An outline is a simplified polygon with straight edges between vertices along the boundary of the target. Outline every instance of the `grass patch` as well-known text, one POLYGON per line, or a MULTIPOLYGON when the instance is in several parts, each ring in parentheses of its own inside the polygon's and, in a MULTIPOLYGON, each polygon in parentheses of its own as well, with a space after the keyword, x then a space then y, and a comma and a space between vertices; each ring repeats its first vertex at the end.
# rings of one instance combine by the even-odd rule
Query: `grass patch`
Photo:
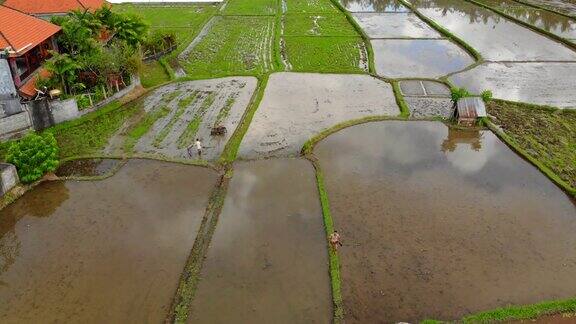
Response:
POLYGON ((123 106, 117 101, 115 101, 94 112, 77 119, 57 125, 46 130, 43 132, 51 132, 55 137, 59 146, 59 156, 61 159, 73 156, 88 155, 100 152, 107 145, 109 140, 117 131, 129 117, 133 115, 141 106, 137 103, 130 103, 123 106))
POLYGON ((514 306, 510 306, 467 316, 462 319, 462 322, 467 323, 489 323, 516 320, 522 320, 533 319, 547 315, 563 313, 576 313, 576 299, 566 299, 568 300, 550 301, 530 305, 514 306))
POLYGON ((226 144, 221 156, 219 162, 223 164, 234 162, 237 156, 240 145, 242 140, 245 135, 257 109, 263 97, 264 93, 269 77, 269 75, 265 75, 258 79, 258 84, 249 104, 246 109, 242 118, 235 131, 226 144))
POLYGON ((171 110, 168 106, 163 106, 156 110, 145 115, 142 121, 137 124, 128 132, 126 141, 124 146, 125 152, 132 152, 134 147, 140 138, 149 132, 155 122, 162 118, 167 116, 171 110))
POLYGON ((229 0, 224 10, 223 14, 226 15, 273 15, 278 11, 277 4, 277 0, 229 0))
POLYGON ((366 51, 362 37, 292 37, 284 37, 286 45, 286 50, 288 59, 294 71, 307 72, 323 72, 346 73, 365 73, 364 65, 367 65, 366 58, 366 51))
POLYGON ((285 25, 284 36, 359 36, 355 29, 348 21, 345 16, 339 14, 335 15, 315 14, 289 14, 284 16, 284 27, 285 25))
POLYGON ((285 0, 287 9, 287 13, 322 13, 326 12, 331 13, 338 13, 339 10, 336 7, 330 0, 285 0))
POLYGON ((140 74, 141 81, 142 87, 148 88, 156 86, 171 80, 170 76, 167 72, 165 68, 158 61, 154 61, 144 65, 140 74))
POLYGON ((487 105, 488 113, 496 118, 495 123, 499 125, 504 132, 504 140, 521 154, 526 156, 530 161, 538 167, 554 181, 565 188, 569 192, 576 195, 576 146, 576 112, 568 110, 559 110, 547 107, 510 102, 499 100, 493 100, 487 105))
POLYGON ((154 140, 153 144, 156 148, 160 148, 163 141, 167 136, 170 132, 175 124, 180 118, 186 110, 187 107, 198 98, 198 91, 194 91, 189 95, 182 99, 178 103, 178 108, 176 112, 169 122, 159 133, 154 140))
POLYGON ((177 140, 177 145, 179 149, 185 148, 191 145, 197 132, 206 111, 211 107, 214 102, 216 98, 216 92, 210 92, 206 97, 196 113, 192 121, 190 122, 185 130, 177 140))
POLYGON ((409 117, 411 113, 409 108, 402 95, 401 92, 398 81, 393 81, 392 83, 393 91, 395 96, 396 102, 400 109, 400 116, 405 118, 409 117))
POLYGON ((205 76, 210 77, 230 75, 260 75, 273 70, 272 55, 274 39, 275 17, 224 16, 215 18, 214 24, 208 33, 195 47, 190 53, 187 61, 182 63, 186 72, 192 76, 205 76))

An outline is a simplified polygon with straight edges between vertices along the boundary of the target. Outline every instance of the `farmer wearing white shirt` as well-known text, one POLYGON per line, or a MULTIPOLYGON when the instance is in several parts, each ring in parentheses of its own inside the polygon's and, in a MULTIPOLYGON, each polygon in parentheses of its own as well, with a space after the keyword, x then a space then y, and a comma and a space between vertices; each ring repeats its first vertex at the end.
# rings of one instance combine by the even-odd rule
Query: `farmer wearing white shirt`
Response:
POLYGON ((195 141, 197 152, 198 152, 198 156, 201 157, 202 153, 202 144, 200 140, 198 139, 196 139, 196 143, 195 141))

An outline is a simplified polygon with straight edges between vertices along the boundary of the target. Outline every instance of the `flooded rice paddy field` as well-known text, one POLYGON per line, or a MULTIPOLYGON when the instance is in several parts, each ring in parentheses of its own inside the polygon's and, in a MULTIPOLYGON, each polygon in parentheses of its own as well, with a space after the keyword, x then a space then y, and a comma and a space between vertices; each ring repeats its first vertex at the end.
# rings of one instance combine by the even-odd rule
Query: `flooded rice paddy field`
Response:
POLYGON ((524 2, 546 8, 552 10, 560 12, 564 14, 569 15, 576 18, 576 2, 573 0, 521 0, 524 2))
POLYGON ((414 0, 413 3, 422 14, 431 19, 462 39, 476 49, 486 60, 495 61, 576 61, 576 53, 563 45, 506 19, 492 11, 465 1, 453 0, 414 0))
POLYGON ((427 318, 456 319, 468 313, 514 304, 528 304, 546 300, 572 297, 576 287, 576 257, 574 232, 576 228, 576 204, 536 169, 516 155, 488 131, 466 132, 450 129, 440 122, 400 122, 388 121, 355 126, 332 135, 318 144, 315 150, 324 174, 335 227, 343 237, 344 247, 340 249, 342 287, 347 323, 415 321, 427 318))
POLYGON ((218 178, 217 174, 207 169, 156 162, 132 160, 113 177, 100 182, 44 182, 15 203, 0 212, 0 323, 94 322, 122 323, 133 322, 160 322, 164 320, 205 210, 209 195, 218 178))
POLYGON ((485 89, 490 89, 493 93, 494 97, 502 99, 544 105, 550 105, 555 107, 576 109, 576 91, 574 77, 576 73, 576 63, 549 63, 486 63, 467 71, 453 75, 449 78, 456 86, 465 87, 474 93, 479 93, 485 89))
POLYGON ((78 177, 97 176, 101 176, 109 174, 119 167, 123 162, 122 160, 112 159, 101 159, 83 159, 70 161, 66 162, 59 166, 55 173, 59 177, 78 177))
POLYGON ((357 119, 369 116, 396 116, 400 114, 391 86, 385 82, 367 75, 349 75, 298 73, 275 73, 270 76, 263 98, 239 149, 239 157, 245 159, 295 156, 299 154, 302 147, 306 141, 323 130, 352 119, 357 119))
POLYGON ((233 178, 229 187, 224 207, 205 262, 188 323, 329 323, 332 317, 332 304, 328 271, 328 257, 321 209, 312 165, 307 160, 293 159, 273 159, 254 162, 236 163, 233 178))
POLYGON ((432 117, 441 117, 448 118, 452 115, 453 105, 450 90, 445 84, 438 82, 427 80, 406 80, 399 83, 401 92, 410 110, 411 117, 419 118, 432 117))
POLYGON ((461 70, 474 63, 473 59, 469 54, 449 40, 440 40, 418 39, 411 40, 405 39, 379 39, 377 40, 371 40, 375 55, 376 72, 382 76, 393 78, 420 77, 427 78, 433 78, 438 77, 461 70))
POLYGON ((194 155, 189 156, 187 148, 193 144, 196 138, 200 139, 204 146, 202 158, 208 160, 218 159, 229 139, 232 135, 252 97, 257 81, 254 77, 232 77, 227 78, 176 83, 159 88, 152 93, 144 103, 144 107, 149 117, 156 119, 150 130, 139 141, 135 147, 136 152, 158 154, 174 158, 198 158, 196 150, 192 150, 194 155), (227 130, 225 135, 211 136, 212 127, 224 126, 227 130))
POLYGON ((395 0, 340 0, 340 2, 348 11, 353 12, 407 12, 410 10, 402 5, 399 1, 395 0))
POLYGON ((576 19, 572 19, 567 17, 547 10, 537 9, 532 6, 523 4, 513 0, 478 0, 480 2, 503 11, 503 12, 523 21, 562 37, 569 39, 576 39, 576 19))
POLYGON ((442 38, 442 35, 433 29, 413 13, 354 13, 353 15, 361 28, 365 31, 369 38, 442 38))

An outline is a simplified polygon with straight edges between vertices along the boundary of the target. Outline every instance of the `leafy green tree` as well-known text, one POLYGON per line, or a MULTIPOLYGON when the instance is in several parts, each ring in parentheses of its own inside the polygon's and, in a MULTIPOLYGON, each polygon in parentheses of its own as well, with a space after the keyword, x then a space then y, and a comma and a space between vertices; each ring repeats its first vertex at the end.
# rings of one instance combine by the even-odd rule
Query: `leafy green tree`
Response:
POLYGON ((76 82, 77 78, 77 73, 81 66, 81 65, 71 58, 69 54, 60 54, 56 52, 51 52, 52 56, 49 60, 47 60, 44 66, 48 71, 52 73, 52 77, 58 79, 62 87, 64 92, 70 94, 75 89, 82 88, 82 85, 80 85, 76 82))
POLYGON ((58 146, 55 138, 50 132, 45 135, 29 134, 20 140, 12 144, 8 151, 7 158, 7 162, 11 163, 16 166, 20 180, 24 183, 31 183, 39 179, 48 172, 54 171, 57 167, 59 163, 58 158, 58 146))

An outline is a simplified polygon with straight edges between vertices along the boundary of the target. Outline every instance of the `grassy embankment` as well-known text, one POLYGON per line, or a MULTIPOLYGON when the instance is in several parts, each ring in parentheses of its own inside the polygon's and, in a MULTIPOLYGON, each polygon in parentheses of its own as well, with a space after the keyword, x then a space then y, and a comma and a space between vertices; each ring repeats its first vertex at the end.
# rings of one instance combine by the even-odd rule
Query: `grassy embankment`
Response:
POLYGON ((561 110, 553 108, 533 105, 516 103, 498 100, 494 100, 487 105, 488 113, 497 119, 493 122, 502 129, 503 133, 493 129, 506 143, 536 166, 552 180, 571 194, 576 196, 576 135, 576 112, 569 110, 561 110))
POLYGON ((170 81, 173 71, 170 62, 176 59, 177 55, 185 49, 201 30, 204 25, 218 10, 218 5, 212 4, 190 4, 173 6, 121 4, 123 5, 113 5, 113 10, 120 12, 134 14, 142 17, 150 26, 151 31, 159 30, 164 31, 173 32, 177 38, 178 46, 176 50, 160 60, 145 64, 141 76, 142 85, 147 88, 161 84, 170 81))

